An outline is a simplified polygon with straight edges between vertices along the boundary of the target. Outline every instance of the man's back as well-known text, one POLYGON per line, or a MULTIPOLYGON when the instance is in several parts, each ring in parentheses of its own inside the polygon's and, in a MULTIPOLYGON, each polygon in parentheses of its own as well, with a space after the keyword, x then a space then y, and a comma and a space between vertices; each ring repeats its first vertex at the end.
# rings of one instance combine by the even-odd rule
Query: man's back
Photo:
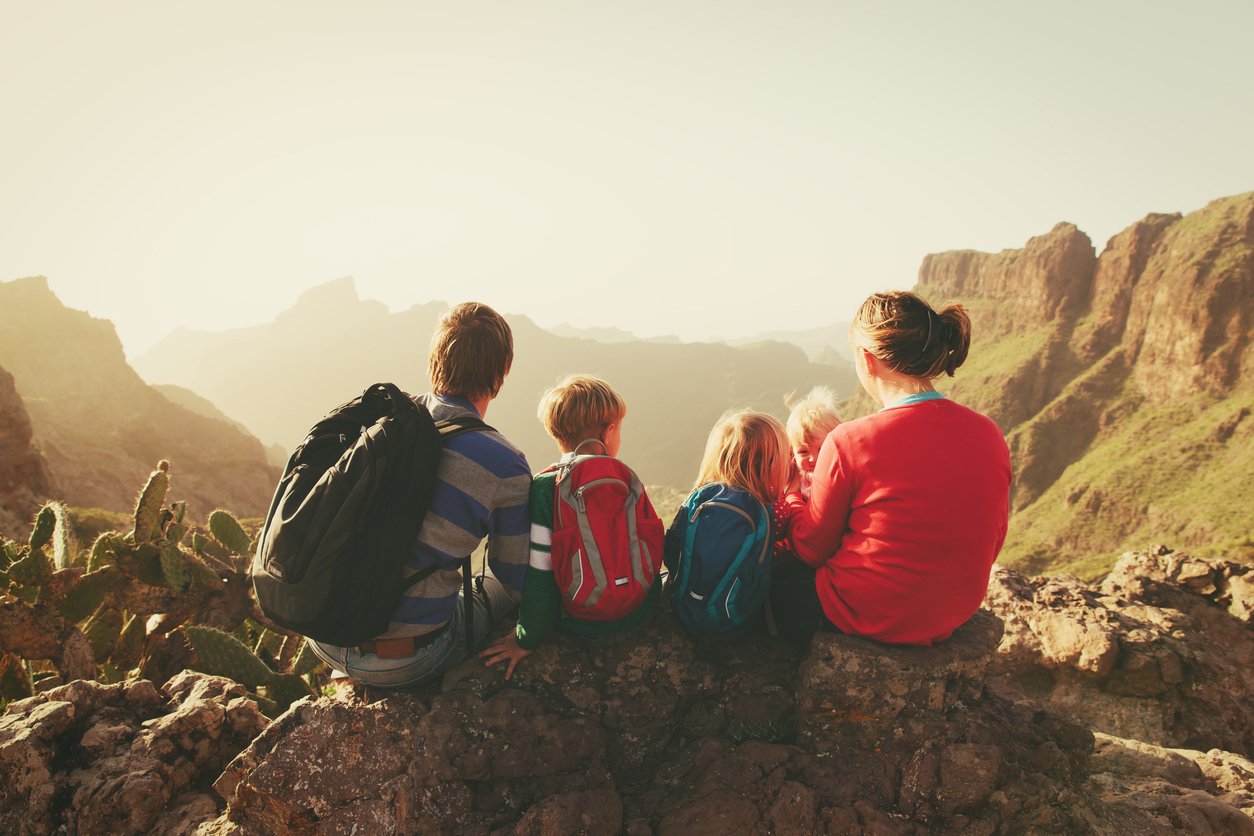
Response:
MULTIPOLYGON (((518 449, 494 429, 461 434, 447 442, 440 463, 432 502, 406 566, 406 577, 435 564, 444 567, 410 589, 402 599, 383 638, 424 635, 443 627, 453 615, 462 584, 458 560, 472 553, 485 536, 489 537, 488 565, 515 600, 520 596, 528 563, 528 520, 527 505, 531 476, 526 459, 518 449)), ((472 405, 462 398, 424 394, 421 398, 437 421, 465 415, 480 417, 472 405)))

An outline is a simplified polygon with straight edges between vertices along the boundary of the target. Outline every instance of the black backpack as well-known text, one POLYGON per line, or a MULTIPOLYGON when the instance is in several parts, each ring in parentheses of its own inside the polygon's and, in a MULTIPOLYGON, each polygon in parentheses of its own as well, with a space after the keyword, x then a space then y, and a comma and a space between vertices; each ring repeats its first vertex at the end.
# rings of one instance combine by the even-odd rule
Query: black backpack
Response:
MULTIPOLYGON (((402 581, 402 568, 414 545, 431 500, 444 441, 461 433, 492 428, 470 415, 436 423, 428 410, 390 383, 378 383, 318 421, 287 462, 260 534, 251 572, 256 597, 264 614, 278 625, 319 641, 348 648, 384 634, 403 593, 441 567, 432 566, 402 581)), ((463 565, 464 582, 468 588, 471 576, 468 558, 463 565)), ((471 599, 467 588, 467 610, 471 599)))

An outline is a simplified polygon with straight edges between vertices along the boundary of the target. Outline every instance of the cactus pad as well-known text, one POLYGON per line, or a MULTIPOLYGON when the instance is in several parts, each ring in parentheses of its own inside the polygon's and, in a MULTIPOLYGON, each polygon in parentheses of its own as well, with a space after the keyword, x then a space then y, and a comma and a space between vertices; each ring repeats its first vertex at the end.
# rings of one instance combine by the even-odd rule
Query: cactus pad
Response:
POLYGON ((28 555, 11 565, 8 569, 8 573, 11 583, 29 589, 39 589, 50 579, 52 572, 51 564, 41 550, 32 550, 28 555))
POLYGON ((55 503, 48 503, 41 508, 36 517, 29 539, 29 545, 32 552, 42 549, 51 541, 56 523, 55 503))
POLYGON ((185 592, 191 583, 191 573, 187 560, 177 547, 173 545, 167 545, 161 548, 160 557, 161 568, 166 584, 172 589, 179 592, 185 592))
POLYGON ((134 515, 133 537, 136 543, 153 542, 160 536, 162 520, 162 507, 169 483, 168 463, 163 460, 150 475, 137 500, 134 515))
POLYGON ((83 631, 90 645, 97 660, 102 661, 108 659, 118 641, 122 628, 122 617, 119 611, 111 607, 102 607, 84 626, 83 631))
POLYGON ((302 678, 293 674, 276 675, 265 687, 266 695, 276 704, 278 713, 286 710, 292 702, 314 694, 311 689, 302 678))
POLYGON ((197 657, 196 669, 203 673, 227 677, 248 687, 253 688, 269 683, 275 675, 263 662, 235 637, 214 628, 195 625, 187 625, 182 628, 187 636, 197 657))
POLYGON ((224 546, 232 553, 238 555, 249 555, 251 551, 251 539, 237 520, 230 513, 220 509, 211 513, 208 519, 209 528, 215 539, 224 546))
POLYGON ((87 618, 98 609, 105 597, 121 578, 121 573, 113 566, 105 566, 99 570, 83 575, 79 582, 67 591, 57 605, 63 616, 71 623, 78 623, 87 618))
POLYGON ((131 616, 124 627, 110 659, 120 670, 128 671, 138 666, 143 653, 145 637, 145 618, 141 616, 131 616))
POLYGON ((94 572, 107 565, 115 565, 117 561, 117 551, 125 546, 125 538, 114 532, 104 532, 98 536, 93 544, 88 559, 87 566, 88 572, 94 572))
POLYGON ((301 647, 296 656, 292 664, 291 673, 298 675, 303 676, 316 670, 324 662, 313 651, 306 641, 301 647))

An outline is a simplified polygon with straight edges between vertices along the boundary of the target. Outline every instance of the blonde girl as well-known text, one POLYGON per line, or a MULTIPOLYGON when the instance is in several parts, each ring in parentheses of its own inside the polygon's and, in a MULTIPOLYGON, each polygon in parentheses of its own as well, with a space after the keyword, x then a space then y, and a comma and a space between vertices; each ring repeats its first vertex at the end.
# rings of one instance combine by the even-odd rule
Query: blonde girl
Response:
POLYGON ((738 636, 752 627, 769 592, 773 538, 770 508, 784 488, 789 476, 789 445, 783 425, 771 415, 744 410, 725 414, 711 431, 694 488, 667 532, 665 561, 671 575, 670 591, 673 608, 682 625, 695 634, 728 638, 738 636))

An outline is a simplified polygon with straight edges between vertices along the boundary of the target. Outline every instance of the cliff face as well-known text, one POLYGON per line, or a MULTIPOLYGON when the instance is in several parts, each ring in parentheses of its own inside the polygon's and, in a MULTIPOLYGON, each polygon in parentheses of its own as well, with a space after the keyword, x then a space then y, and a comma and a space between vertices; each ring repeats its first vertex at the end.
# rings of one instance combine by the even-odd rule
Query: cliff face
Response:
POLYGON ((112 324, 64 307, 40 277, 0 283, 0 308, 6 312, 0 325, 0 364, 9 370, 30 419, 34 447, 40 451, 63 499, 73 505, 123 511, 132 507, 134 485, 140 483, 156 462, 164 458, 178 463, 186 498, 199 508, 229 507, 246 516, 264 513, 278 477, 257 440, 225 422, 203 417, 175 404, 144 383, 128 364, 112 324))
POLYGON ((1014 520, 1004 558, 1032 568, 1100 570, 1123 542, 1164 539, 1189 545, 1242 543, 1254 527, 1254 480, 1249 416, 1254 400, 1254 192, 1218 200, 1187 216, 1152 214, 1112 238, 1098 258, 1084 234, 1064 223, 1022 248, 995 254, 956 252, 928 256, 921 267, 917 290, 937 304, 955 298, 967 305, 975 330, 970 358, 948 389, 960 400, 994 417, 1006 432, 1015 462, 1014 520), (1065 552, 1105 552, 1107 556, 1069 564, 1065 552))
POLYGON ((48 498, 52 492, 51 480, 42 457, 32 445, 32 427, 24 405, 15 388, 12 375, 0 367, 0 533, 15 532, 29 523, 32 515, 42 500, 48 498))
POLYGON ((1030 239, 1024 248, 993 254, 970 251, 957 251, 926 256, 919 270, 919 283, 938 295, 963 299, 971 297, 997 300, 1003 303, 1001 316, 989 323, 994 335, 1074 317, 1087 305, 1091 292, 1096 255, 1089 237, 1069 223, 1059 223, 1047 234, 1030 239))

